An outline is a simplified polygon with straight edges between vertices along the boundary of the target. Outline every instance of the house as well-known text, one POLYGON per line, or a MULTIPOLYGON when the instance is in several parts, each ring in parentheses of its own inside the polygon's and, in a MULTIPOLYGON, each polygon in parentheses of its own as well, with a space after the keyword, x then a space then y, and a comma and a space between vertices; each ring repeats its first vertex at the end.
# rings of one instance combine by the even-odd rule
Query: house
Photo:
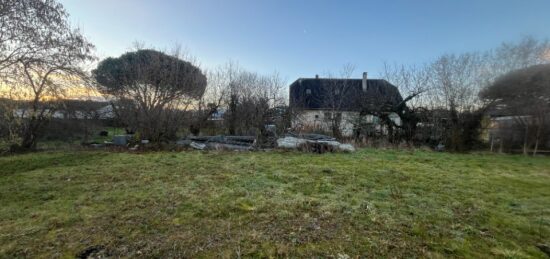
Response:
POLYGON ((227 111, 225 108, 217 108, 209 117, 207 120, 210 121, 223 121, 224 119, 224 117, 227 111))
MULTIPOLYGON (((301 131, 321 131, 330 132, 334 124, 338 125, 343 136, 352 136, 360 120, 367 120, 363 122, 372 125, 379 131, 384 132, 383 128, 378 122, 378 118, 372 115, 358 116, 374 110, 378 111, 389 110, 384 108, 392 107, 398 104, 403 100, 396 86, 382 79, 368 79, 366 71, 361 79, 344 79, 322 78, 299 78, 289 86, 289 104, 293 114, 291 125, 294 130, 301 131)), ((389 114, 390 118, 397 124, 401 124, 398 114, 389 114)))
POLYGON ((483 124, 482 131, 482 140, 489 144, 492 150, 497 150, 509 152, 520 151, 523 147, 525 140, 529 143, 530 148, 535 145, 536 137, 535 137, 537 128, 540 126, 541 131, 539 137, 538 151, 541 152, 542 148, 546 153, 550 147, 550 131, 543 120, 541 127, 537 118, 531 115, 519 113, 515 110, 508 108, 504 105, 499 104, 491 107, 486 111, 486 117, 483 124))
MULTIPOLYGON (((81 120, 85 119, 90 120, 94 119, 97 120, 109 120, 115 118, 115 114, 113 110, 113 107, 110 103, 106 102, 83 100, 65 100, 61 103, 49 103, 46 105, 51 105, 51 108, 44 108, 44 114, 51 116, 52 119, 72 119, 81 120)), ((31 116, 30 104, 27 102, 20 102, 19 107, 13 111, 14 116, 22 118, 27 118, 31 116)))

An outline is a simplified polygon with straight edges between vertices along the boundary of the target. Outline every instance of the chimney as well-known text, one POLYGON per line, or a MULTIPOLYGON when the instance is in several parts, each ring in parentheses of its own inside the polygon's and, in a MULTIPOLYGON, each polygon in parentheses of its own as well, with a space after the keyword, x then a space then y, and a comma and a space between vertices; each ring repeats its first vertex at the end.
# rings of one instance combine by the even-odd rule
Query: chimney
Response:
POLYGON ((319 75, 317 73, 315 76, 315 79, 319 79, 319 75))
POLYGON ((368 81, 368 76, 367 72, 364 72, 363 75, 362 82, 362 86, 363 92, 367 92, 368 88, 368 84, 367 79, 368 81))

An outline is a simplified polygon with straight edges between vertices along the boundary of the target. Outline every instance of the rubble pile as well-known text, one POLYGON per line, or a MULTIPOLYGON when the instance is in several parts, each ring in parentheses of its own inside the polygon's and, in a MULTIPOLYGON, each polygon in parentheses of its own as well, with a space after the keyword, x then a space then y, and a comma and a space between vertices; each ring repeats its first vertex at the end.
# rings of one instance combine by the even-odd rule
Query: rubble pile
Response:
POLYGON ((293 149, 308 152, 320 153, 333 152, 354 152, 355 148, 350 144, 343 144, 339 142, 334 138, 329 136, 317 134, 294 134, 290 133, 285 136, 277 140, 277 147, 284 149, 293 149))
POLYGON ((182 140, 178 141, 177 140, 177 144, 182 146, 189 147, 200 150, 226 150, 245 151, 254 149, 256 141, 255 137, 249 136, 228 136, 218 135, 216 136, 192 136, 182 140))

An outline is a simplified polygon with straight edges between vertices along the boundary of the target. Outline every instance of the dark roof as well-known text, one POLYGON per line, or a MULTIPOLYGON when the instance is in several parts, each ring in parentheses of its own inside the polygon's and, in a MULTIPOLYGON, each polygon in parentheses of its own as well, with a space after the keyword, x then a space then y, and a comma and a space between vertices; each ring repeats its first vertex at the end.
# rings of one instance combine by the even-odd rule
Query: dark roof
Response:
POLYGON ((367 90, 365 93, 362 88, 362 79, 333 79, 311 78, 300 78, 291 84, 289 88, 290 107, 300 109, 315 109, 326 110, 337 109, 343 111, 361 111, 367 107, 376 108, 383 106, 392 106, 402 102, 402 97, 397 88, 393 85, 385 80, 379 79, 367 79, 367 90))

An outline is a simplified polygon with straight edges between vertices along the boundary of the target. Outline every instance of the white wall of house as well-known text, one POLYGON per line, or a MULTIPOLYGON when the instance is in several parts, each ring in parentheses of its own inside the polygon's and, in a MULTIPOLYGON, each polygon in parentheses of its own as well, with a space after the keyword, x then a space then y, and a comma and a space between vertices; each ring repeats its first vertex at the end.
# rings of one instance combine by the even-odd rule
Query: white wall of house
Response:
MULTIPOLYGON (((330 117, 333 112, 329 110, 302 110, 295 114, 292 120, 292 127, 295 131, 302 132, 322 131, 327 132, 331 132, 331 121, 330 117)), ((345 137, 349 137, 353 136, 354 126, 354 122, 356 122, 359 116, 358 112, 343 111, 345 112, 336 112, 341 114, 341 119, 340 126, 341 134, 345 137)), ((367 123, 377 123, 377 118, 372 115, 366 115, 364 118, 367 123)), ((397 114, 391 114, 390 117, 396 124, 401 125, 401 120, 397 114)))
MULTIPOLYGON (((84 111, 78 110, 74 111, 69 117, 69 112, 64 110, 60 110, 54 111, 51 117, 57 119, 91 119, 95 118, 104 119, 113 119, 115 116, 113 109, 111 105, 107 105, 94 111, 84 111)), ((32 111, 29 109, 22 109, 20 108, 13 111, 14 116, 22 118, 30 118, 32 111)), ((44 114, 48 115, 50 114, 50 110, 46 108, 44 114)))
MULTIPOLYGON (((317 130, 329 132, 331 131, 331 120, 329 116, 331 112, 326 110, 303 110, 296 114, 296 115, 292 121, 292 128, 301 131, 305 132, 317 130)), ((341 132, 343 136, 352 136, 353 132, 353 124, 350 122, 359 114, 356 112, 341 112, 342 119, 340 125, 341 132)))

